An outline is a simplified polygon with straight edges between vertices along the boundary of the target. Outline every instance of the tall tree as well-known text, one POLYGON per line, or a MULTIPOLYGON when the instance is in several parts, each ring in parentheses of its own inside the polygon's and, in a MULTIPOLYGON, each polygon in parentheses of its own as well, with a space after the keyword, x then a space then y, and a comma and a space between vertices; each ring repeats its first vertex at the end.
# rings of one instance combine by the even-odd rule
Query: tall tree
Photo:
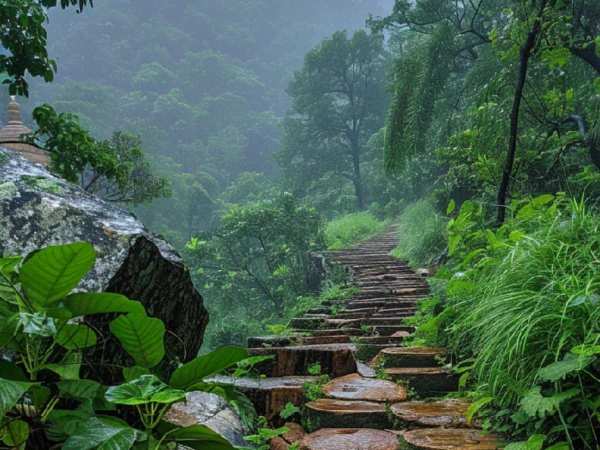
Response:
POLYGON ((358 208, 363 210, 367 204, 367 195, 361 170, 362 159, 368 139, 379 129, 384 116, 387 99, 384 81, 386 57, 382 36, 361 30, 350 37, 346 32, 337 32, 307 54, 302 69, 296 73, 288 89, 293 102, 284 124, 285 133, 283 150, 279 154, 280 161, 289 178, 305 186, 308 180, 318 180, 332 173, 352 182, 358 208))
POLYGON ((9 53, 0 55, 0 74, 4 74, 6 77, 3 83, 8 84, 11 94, 28 95, 28 84, 25 77, 28 73, 35 77, 41 77, 46 81, 52 81, 56 70, 56 63, 48 55, 47 48, 47 34, 45 26, 48 20, 47 11, 59 4, 63 9, 73 5, 80 11, 87 5, 92 5, 92 0, 39 0, 0 0, 0 46, 9 53))

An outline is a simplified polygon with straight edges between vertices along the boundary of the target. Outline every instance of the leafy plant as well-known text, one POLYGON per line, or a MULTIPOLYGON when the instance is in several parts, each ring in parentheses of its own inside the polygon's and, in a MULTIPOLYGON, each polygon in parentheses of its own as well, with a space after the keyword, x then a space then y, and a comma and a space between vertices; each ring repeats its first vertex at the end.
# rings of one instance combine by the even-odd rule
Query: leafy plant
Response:
POLYGON ((223 371, 247 357, 247 351, 237 347, 227 347, 196 358, 176 369, 167 383, 151 372, 164 358, 164 324, 158 319, 146 316, 142 304, 117 294, 72 292, 95 263, 94 248, 85 242, 49 247, 32 253, 25 258, 13 257, 0 259, 0 351, 6 356, 0 363, 0 441, 13 448, 23 448, 28 440, 41 431, 43 440, 62 443, 62 449, 127 448, 133 447, 157 450, 171 443, 182 442, 193 448, 210 445, 223 450, 232 448, 225 439, 204 426, 177 427, 162 421, 171 404, 184 400, 188 390, 202 390, 217 393, 231 400, 240 397, 235 392, 206 381, 207 377, 223 371), (80 378, 85 349, 96 346, 97 332, 85 323, 86 317, 97 314, 116 314, 109 328, 137 365, 123 369, 126 382, 106 388, 100 381, 80 378), (143 429, 138 429, 119 418, 117 412, 123 408, 136 411, 143 429))

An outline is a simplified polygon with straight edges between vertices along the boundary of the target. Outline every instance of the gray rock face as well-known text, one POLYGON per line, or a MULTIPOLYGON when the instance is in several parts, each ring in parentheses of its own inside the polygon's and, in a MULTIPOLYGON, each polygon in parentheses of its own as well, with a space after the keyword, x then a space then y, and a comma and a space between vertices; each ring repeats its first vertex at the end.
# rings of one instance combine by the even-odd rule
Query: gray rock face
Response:
POLYGON ((251 445, 243 439, 244 435, 248 434, 248 430, 244 426, 239 417, 228 405, 224 399, 214 394, 203 392, 191 392, 186 395, 186 401, 178 403, 173 405, 165 416, 166 421, 175 425, 183 427, 188 427, 194 425, 205 425, 225 438, 234 446, 239 447, 250 447, 251 445))
MULTIPOLYGON (((46 169, 23 158, 14 152, 0 147, 0 255, 23 255, 43 246, 81 241, 92 242, 98 255, 95 268, 82 282, 79 289, 90 291, 103 291, 120 293, 143 303, 150 314, 163 320, 168 330, 166 337, 167 354, 173 360, 177 359, 185 361, 195 357, 201 345, 208 316, 201 297, 192 284, 191 278, 180 257, 168 243, 148 232, 140 222, 131 214, 84 192, 81 188, 52 175, 46 169)), ((103 347, 104 358, 111 354, 109 361, 123 356, 118 347, 109 341, 103 347)))

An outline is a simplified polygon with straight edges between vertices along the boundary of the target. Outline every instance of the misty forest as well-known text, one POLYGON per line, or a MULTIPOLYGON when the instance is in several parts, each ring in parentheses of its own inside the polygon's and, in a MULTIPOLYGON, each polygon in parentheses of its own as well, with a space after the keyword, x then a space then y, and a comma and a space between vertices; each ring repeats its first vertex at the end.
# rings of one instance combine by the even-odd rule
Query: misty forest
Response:
POLYGON ((600 450, 600 1, 583 0, 0 0, 0 449, 135 450, 192 449, 207 450, 600 450))

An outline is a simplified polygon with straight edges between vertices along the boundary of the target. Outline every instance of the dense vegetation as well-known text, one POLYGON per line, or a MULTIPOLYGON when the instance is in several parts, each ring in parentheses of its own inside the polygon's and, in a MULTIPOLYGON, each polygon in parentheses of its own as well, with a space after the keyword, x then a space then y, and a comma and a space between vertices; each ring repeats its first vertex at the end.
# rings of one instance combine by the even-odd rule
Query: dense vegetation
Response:
MULTIPOLYGON (((23 9, 0 8, 3 30, 20 30, 22 12, 33 11, 28 33, 2 33, 2 45, 15 56, 0 59, 0 68, 13 92, 30 93, 31 109, 42 100, 52 104, 35 109, 38 142, 52 152, 54 170, 89 189, 136 211, 152 229, 171 237, 184 252, 212 312, 209 346, 242 342, 251 332, 286 332, 286 320, 320 301, 310 278, 309 251, 342 248, 397 222, 401 245, 393 252, 413 265, 435 266, 434 293, 414 320, 418 327, 416 342, 450 347, 460 370, 463 390, 476 401, 470 414, 478 415, 485 427, 504 432, 516 442, 508 449, 598 449, 599 309, 598 239, 600 164, 600 3, 588 0, 397 0, 374 10, 367 1, 258 1, 106 2, 91 9, 86 2, 60 2, 66 10, 51 9, 49 50, 60 55, 58 69, 45 52, 44 15, 57 2, 18 0, 23 9), (52 85, 22 77, 24 73, 50 80, 59 74, 52 85), (73 8, 83 8, 84 14, 72 17, 73 8)), ((325 296, 348 295, 340 286, 332 286, 325 296)))

